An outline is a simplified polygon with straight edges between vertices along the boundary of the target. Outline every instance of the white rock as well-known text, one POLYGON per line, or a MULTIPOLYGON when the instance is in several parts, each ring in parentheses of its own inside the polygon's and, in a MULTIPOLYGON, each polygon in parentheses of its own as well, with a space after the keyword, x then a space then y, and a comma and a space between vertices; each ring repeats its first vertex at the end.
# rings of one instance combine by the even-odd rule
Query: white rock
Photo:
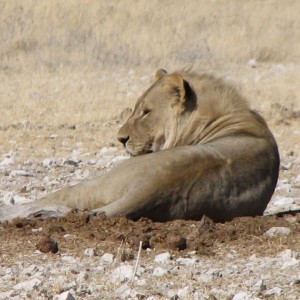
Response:
POLYGON ((284 262, 284 263, 281 268, 282 269, 297 268, 298 268, 300 264, 300 260, 294 259, 296 258, 291 258, 291 260, 284 262))
POLYGON ((13 198, 13 203, 15 204, 19 204, 32 202, 32 200, 28 198, 17 195, 14 195, 13 198))
POLYGON ((48 136, 50 137, 48 138, 53 139, 55 139, 60 135, 56 134, 52 134, 48 136))
POLYGON ((69 240, 76 239, 77 239, 77 236, 73 234, 65 234, 63 237, 66 239, 71 239, 69 240))
POLYGON ((177 299, 178 297, 178 296, 175 290, 173 289, 168 289, 166 295, 168 299, 177 299))
POLYGON ((99 156, 102 156, 108 153, 112 154, 111 153, 116 151, 117 149, 114 147, 103 147, 98 153, 99 156))
POLYGON ((107 253, 105 253, 105 254, 101 256, 100 261, 102 264, 107 265, 111 264, 113 261, 113 254, 107 253))
POLYGON ((136 281, 135 279, 135 283, 138 287, 139 286, 143 287, 147 285, 147 281, 144 279, 137 279, 136 281))
POLYGON ((280 256, 284 261, 288 261, 291 260, 292 256, 293 258, 293 253, 291 249, 287 249, 283 251, 278 254, 279 258, 280 256))
POLYGON ((34 264, 30 265, 27 267, 23 269, 22 268, 21 274, 23 275, 30 276, 35 273, 38 269, 39 268, 35 265, 34 264))
POLYGON ((295 178, 295 183, 297 186, 300 185, 300 174, 296 176, 298 177, 295 178))
POLYGON ((179 265, 190 266, 194 265, 196 263, 196 259, 194 258, 183 258, 181 257, 176 260, 176 261, 179 265))
POLYGON ((127 297, 131 296, 132 292, 133 292, 131 288, 129 287, 127 283, 126 283, 122 285, 114 291, 114 292, 118 298, 123 299, 127 298, 127 297))
POLYGON ((264 233, 267 236, 272 237, 278 235, 289 235, 291 231, 289 228, 285 227, 273 227, 271 228, 264 233))
POLYGON ((95 249, 91 248, 87 248, 86 250, 85 248, 84 255, 88 257, 93 257, 95 254, 95 249))
POLYGON ((1 205, 10 205, 15 204, 14 200, 14 196, 12 192, 4 191, 2 191, 0 195, 2 195, 3 198, 0 201, 1 205))
POLYGON ((89 276, 87 272, 83 271, 81 271, 78 275, 76 279, 76 282, 81 283, 86 280, 89 276))
POLYGON ((74 300, 76 299, 72 294, 70 291, 67 291, 62 293, 58 295, 56 295, 54 296, 54 300, 74 300))
POLYGON ((113 283, 120 282, 128 281, 132 279, 133 275, 133 267, 130 265, 125 264, 118 267, 111 273, 111 277, 110 278, 113 283))
POLYGON ((180 299, 187 299, 190 294, 191 294, 192 290, 189 286, 187 286, 183 288, 178 290, 177 295, 180 299))
POLYGON ((46 167, 57 165, 55 164, 57 163, 56 160, 48 158, 47 158, 43 160, 42 163, 43 166, 46 167))
POLYGON ((64 262, 74 264, 78 264, 78 259, 75 258, 71 256, 64 256, 60 259, 64 262))
POLYGON ((277 296, 281 295, 282 291, 282 289, 278 287, 275 287, 271 289, 266 291, 265 294, 267 296, 275 295, 277 296))
POLYGON ((242 292, 238 292, 237 295, 236 293, 232 299, 233 300, 250 300, 250 296, 245 292, 241 291, 242 292))
POLYGON ((63 285, 63 290, 67 290, 68 291, 76 287, 77 285, 78 284, 74 281, 73 281, 71 282, 70 282, 64 286, 63 285))
POLYGON ((0 162, 0 166, 8 166, 14 164, 14 162, 15 162, 13 157, 7 157, 9 158, 5 158, 0 162))
POLYGON ((252 68, 256 68, 257 66, 257 61, 255 59, 251 59, 248 61, 248 65, 252 68))
POLYGON ((260 280, 256 282, 251 288, 251 290, 255 292, 259 292, 265 290, 266 287, 263 280, 260 280))
POLYGON ((153 272, 153 276, 158 277, 164 276, 167 272, 167 270, 161 267, 158 267, 154 269, 153 272))
POLYGON ((12 170, 10 174, 10 175, 14 177, 17 176, 31 177, 35 177, 33 176, 35 175, 27 171, 23 170, 12 170))
POLYGON ((41 285, 41 281, 39 279, 35 278, 34 279, 27 281, 21 282, 13 286, 13 289, 16 290, 24 290, 28 292, 30 292, 32 291, 41 285))
POLYGON ((154 261, 157 263, 165 263, 169 261, 171 256, 169 252, 165 252, 160 254, 159 254, 155 256, 154 261))
POLYGON ((10 297, 13 293, 14 291, 12 290, 10 291, 4 292, 0 292, 0 300, 12 299, 10 297))

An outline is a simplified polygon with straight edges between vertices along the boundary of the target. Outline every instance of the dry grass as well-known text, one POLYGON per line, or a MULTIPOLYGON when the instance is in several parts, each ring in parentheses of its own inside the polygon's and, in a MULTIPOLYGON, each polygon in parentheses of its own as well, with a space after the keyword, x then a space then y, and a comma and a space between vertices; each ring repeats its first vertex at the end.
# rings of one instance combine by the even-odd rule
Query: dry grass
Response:
MULTIPOLYGON (((196 70, 212 72, 225 77, 239 86, 244 94, 249 98, 252 105, 262 111, 269 121, 280 118, 281 111, 271 109, 275 103, 280 103, 281 107, 296 111, 300 109, 300 98, 297 88, 299 75, 300 43, 300 19, 298 15, 300 8, 300 2, 294 0, 244 1, 192 1, 188 0, 176 1, 137 1, 133 0, 119 1, 90 1, 84 4, 81 0, 58 1, 11 0, 0 3, 0 33, 1 37, 0 56, 0 100, 2 113, 0 123, 1 129, 21 123, 28 129, 25 135, 11 129, 7 131, 0 131, 2 149, 10 147, 9 142, 13 139, 22 144, 27 144, 33 147, 40 144, 40 140, 33 142, 37 134, 31 129, 48 126, 58 127, 64 124, 84 126, 88 123, 100 127, 105 123, 109 122, 125 107, 132 106, 136 98, 148 85, 155 70, 161 66, 171 70, 187 67, 192 67, 196 70), (255 59, 259 62, 257 68, 248 67, 248 59, 255 59)), ((117 129, 99 129, 99 141, 95 145, 111 142, 117 129)))
POLYGON ((169 1, 137 1, 133 0, 119 1, 91 1, 87 4, 79 0, 71 0, 63 3, 59 0, 43 1, 24 0, 26 1, 6 1, 1 5, 1 69, 23 70, 30 68, 40 69, 41 67, 54 71, 67 67, 79 67, 83 69, 105 68, 110 70, 114 67, 128 68, 148 65, 155 68, 160 64, 168 67, 181 66, 185 64, 202 64, 207 62, 223 65, 227 63, 242 63, 252 58, 265 62, 275 62, 279 61, 294 62, 299 60, 300 38, 298 13, 300 9, 300 3, 294 0, 244 1, 196 1, 184 0, 179 2, 169 1))

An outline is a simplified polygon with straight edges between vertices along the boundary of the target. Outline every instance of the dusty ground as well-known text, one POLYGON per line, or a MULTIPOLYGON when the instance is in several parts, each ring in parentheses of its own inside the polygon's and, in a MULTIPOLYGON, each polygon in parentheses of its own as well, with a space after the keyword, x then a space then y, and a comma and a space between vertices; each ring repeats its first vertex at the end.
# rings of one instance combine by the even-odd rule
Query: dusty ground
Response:
POLYGON ((117 254, 116 251, 122 243, 132 256, 124 256, 124 260, 129 260, 134 258, 139 246, 139 241, 143 242, 142 248, 146 250, 148 248, 153 250, 155 254, 166 250, 171 251, 178 256, 191 251, 196 251, 197 254, 209 257, 226 253, 233 249, 246 258, 255 253, 258 256, 271 256, 286 249, 290 249, 296 252, 300 251, 299 241, 300 237, 300 213, 295 213, 276 216, 269 216, 252 218, 248 217, 236 219, 230 222, 216 224, 208 219, 197 222, 179 220, 163 223, 154 223, 146 218, 135 222, 121 217, 110 219, 99 217, 91 217, 85 214, 79 214, 74 212, 62 218, 42 220, 38 219, 32 220, 16 219, 13 223, 1 225, 1 255, 9 253, 13 255, 6 255, 2 263, 10 263, 14 260, 14 256, 29 255, 37 249, 40 250, 39 244, 46 236, 50 236, 57 241, 60 252, 80 257, 86 248, 94 248, 101 252, 105 252, 117 254), (287 236, 276 236, 271 239, 263 234, 272 227, 283 227, 291 228, 291 234, 287 236), (76 236, 75 240, 64 239, 65 234, 76 236), (15 254, 11 253, 12 249, 19 249, 15 254), (12 235, 15 241, 11 240, 12 235))

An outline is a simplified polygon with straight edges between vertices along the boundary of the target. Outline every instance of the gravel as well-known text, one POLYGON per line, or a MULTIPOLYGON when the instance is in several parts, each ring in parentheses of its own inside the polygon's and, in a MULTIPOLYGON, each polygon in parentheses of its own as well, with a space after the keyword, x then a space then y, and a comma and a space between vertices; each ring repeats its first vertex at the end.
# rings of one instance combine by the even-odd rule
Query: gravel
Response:
MULTIPOLYGON (((119 260, 117 248, 115 253, 97 253, 96 248, 91 247, 84 250, 80 255, 60 252, 53 254, 35 250, 27 257, 21 256, 9 264, 0 262, 0 299, 125 299, 145 299, 149 300, 168 299, 267 299, 300 299, 300 250, 287 249, 272 256, 251 254, 247 258, 236 250, 232 250, 222 257, 220 255, 203 257, 194 252, 187 253, 162 251, 144 251, 135 274, 134 269, 137 253, 133 253, 133 259, 119 260)), ((109 169, 121 161, 129 157, 120 154, 116 147, 106 147, 95 153, 73 152, 73 157, 45 158, 39 161, 18 161, 16 152, 4 154, 0 160, 0 205, 10 205, 32 201, 50 192, 67 185, 71 185, 109 169)), ((299 160, 287 156, 282 171, 288 174, 299 173, 293 176, 289 175, 279 180, 274 197, 266 210, 266 214, 273 214, 281 212, 300 209, 299 187, 300 165, 299 160)), ((292 229, 285 227, 273 227, 264 233, 271 239, 276 235, 289 236, 292 229)), ((290 214, 288 221, 291 223, 300 221, 290 214)), ((71 240, 77 237, 66 233, 64 237, 71 240)), ((51 241, 50 246, 55 245, 55 241, 51 241)), ((53 133, 50 138, 57 138, 53 133)), ((16 253, 19 249, 11 249, 16 253)))

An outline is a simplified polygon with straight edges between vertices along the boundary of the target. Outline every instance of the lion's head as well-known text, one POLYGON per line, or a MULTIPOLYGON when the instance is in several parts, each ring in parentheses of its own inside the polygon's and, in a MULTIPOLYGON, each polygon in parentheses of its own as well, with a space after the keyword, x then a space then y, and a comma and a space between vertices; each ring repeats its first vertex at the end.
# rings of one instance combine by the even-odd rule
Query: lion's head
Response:
POLYGON ((134 156, 144 154, 182 145, 191 145, 208 142, 213 139, 235 131, 246 131, 249 135, 249 131, 253 130, 254 134, 258 134, 255 123, 262 121, 251 111, 243 97, 237 92, 235 88, 210 75, 197 75, 191 72, 176 72, 169 75, 165 70, 161 69, 156 72, 155 81, 142 95, 138 100, 131 115, 125 123, 120 129, 118 135, 118 139, 126 148, 127 152, 134 156))

